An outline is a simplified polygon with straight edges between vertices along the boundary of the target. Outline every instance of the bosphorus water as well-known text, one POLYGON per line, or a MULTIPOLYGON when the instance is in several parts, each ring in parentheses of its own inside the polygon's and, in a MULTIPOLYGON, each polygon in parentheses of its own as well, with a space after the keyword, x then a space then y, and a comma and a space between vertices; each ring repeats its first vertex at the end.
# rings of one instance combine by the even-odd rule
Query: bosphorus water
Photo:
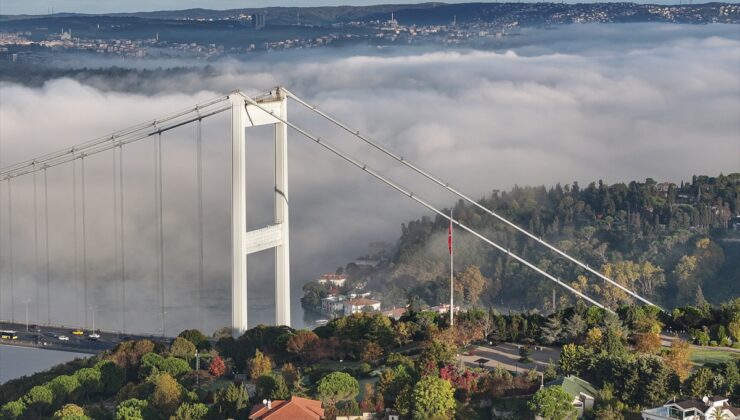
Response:
POLYGON ((80 353, 14 346, 0 345, 0 383, 4 383, 13 379, 43 371, 59 364, 65 363, 78 358, 90 357, 92 355, 80 353))

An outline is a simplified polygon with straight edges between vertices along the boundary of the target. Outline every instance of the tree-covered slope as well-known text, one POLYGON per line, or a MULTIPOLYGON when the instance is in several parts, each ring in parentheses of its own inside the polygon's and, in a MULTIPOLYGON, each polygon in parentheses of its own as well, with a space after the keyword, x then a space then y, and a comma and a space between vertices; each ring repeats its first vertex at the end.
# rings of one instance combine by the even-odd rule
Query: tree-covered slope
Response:
MULTIPOLYGON (((608 185, 600 181, 584 187, 577 184, 550 187, 515 187, 509 192, 494 191, 479 202, 628 287, 666 307, 687 304, 706 299, 712 302, 720 302, 740 294, 740 173, 716 177, 696 176, 688 183, 658 183, 651 179, 608 185)), ((477 239, 458 230, 455 242, 455 266, 461 284, 456 293, 458 302, 488 306, 552 308, 552 290, 556 289, 556 305, 572 301, 572 296, 555 284, 477 239), (483 277, 462 273, 471 266, 479 266, 483 277)), ((365 276, 370 279, 370 286, 384 291, 388 302, 404 299, 404 295, 418 296, 431 305, 449 300, 447 242, 447 221, 440 217, 425 217, 402 225, 402 232, 390 264, 365 276)), ((564 281, 611 306, 631 302, 628 295, 581 269, 476 208, 461 201, 452 209, 456 218, 564 281)))

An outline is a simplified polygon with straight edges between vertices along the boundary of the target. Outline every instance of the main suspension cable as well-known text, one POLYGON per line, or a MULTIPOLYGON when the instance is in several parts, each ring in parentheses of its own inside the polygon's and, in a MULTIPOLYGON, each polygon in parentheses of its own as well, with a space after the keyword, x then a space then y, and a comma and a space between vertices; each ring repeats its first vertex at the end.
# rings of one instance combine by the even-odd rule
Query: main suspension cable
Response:
POLYGON ((476 231, 444 213, 418 196, 395 183, 350 155, 327 143, 319 137, 315 136, 298 126, 277 115, 272 111, 264 107, 246 95, 239 93, 250 104, 270 115, 277 120, 287 125, 306 137, 353 165, 374 177, 390 187, 403 194, 440 216, 480 239, 519 262, 596 306, 607 311, 612 312, 611 310, 598 302, 537 267, 526 260, 482 235, 476 231))
POLYGON ((632 296, 642 301, 647 304, 663 309, 622 285, 614 281, 603 274, 559 249, 495 212, 489 209, 461 192, 453 187, 447 182, 436 177, 400 156, 396 154, 364 135, 358 130, 351 128, 329 115, 318 109, 317 107, 306 102, 286 89, 280 88, 285 92, 287 96, 354 136, 421 175, 462 199, 483 211, 496 218, 500 221, 522 233, 563 257, 622 290, 632 296))
POLYGON ((32 172, 35 166, 41 165, 47 167, 55 166, 80 157, 81 152, 89 156, 112 148, 120 144, 124 144, 148 137, 158 132, 162 132, 176 128, 194 121, 199 118, 205 118, 231 109, 230 105, 219 105, 223 102, 228 100, 228 96, 221 96, 187 109, 144 123, 92 140, 61 150, 37 157, 31 160, 8 166, 0 169, 0 180, 21 175, 32 172), (198 116, 194 118, 189 115, 197 112, 198 116))

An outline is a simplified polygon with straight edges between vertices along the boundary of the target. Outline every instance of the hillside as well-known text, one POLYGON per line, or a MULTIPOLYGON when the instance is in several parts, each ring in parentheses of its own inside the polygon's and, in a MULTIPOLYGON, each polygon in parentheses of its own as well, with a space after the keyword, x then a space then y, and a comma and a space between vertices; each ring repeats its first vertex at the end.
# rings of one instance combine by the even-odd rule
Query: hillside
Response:
MULTIPOLYGON (((665 307, 693 304, 702 299, 717 303, 737 295, 740 278, 740 173, 726 176, 694 176, 690 183, 658 183, 651 179, 608 185, 600 181, 583 187, 576 183, 551 187, 515 187, 507 192, 494 191, 479 202, 593 267, 598 268, 613 279, 665 307)), ((368 288, 382 293, 384 306, 398 306, 414 295, 432 306, 449 300, 449 269, 447 253, 447 221, 440 217, 423 217, 403 225, 401 235, 393 252, 374 269, 362 268, 351 262, 345 270, 359 282, 368 281, 368 288)), ((455 235, 455 268, 461 285, 455 294, 458 302, 503 308, 533 308, 552 310, 554 288, 557 306, 573 303, 572 296, 563 289, 473 237, 458 230, 455 235), (480 267, 483 279, 460 274, 471 266, 480 267)), ((582 270, 489 216, 461 201, 454 208, 454 214, 459 220, 576 288, 614 307, 631 301, 628 295, 589 276, 582 270)))

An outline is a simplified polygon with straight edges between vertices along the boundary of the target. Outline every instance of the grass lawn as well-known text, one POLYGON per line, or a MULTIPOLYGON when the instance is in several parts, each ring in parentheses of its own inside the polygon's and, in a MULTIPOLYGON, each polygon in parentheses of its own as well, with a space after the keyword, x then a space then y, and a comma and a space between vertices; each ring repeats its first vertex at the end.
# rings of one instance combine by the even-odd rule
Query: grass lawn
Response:
POLYGON ((220 389, 228 387, 232 382, 231 380, 224 378, 220 378, 210 383, 206 388, 207 390, 215 392, 216 391, 220 390, 220 389))
POLYGON ((692 349, 691 360, 695 365, 703 365, 707 363, 721 363, 735 359, 740 359, 740 353, 731 352, 718 349, 692 349))

